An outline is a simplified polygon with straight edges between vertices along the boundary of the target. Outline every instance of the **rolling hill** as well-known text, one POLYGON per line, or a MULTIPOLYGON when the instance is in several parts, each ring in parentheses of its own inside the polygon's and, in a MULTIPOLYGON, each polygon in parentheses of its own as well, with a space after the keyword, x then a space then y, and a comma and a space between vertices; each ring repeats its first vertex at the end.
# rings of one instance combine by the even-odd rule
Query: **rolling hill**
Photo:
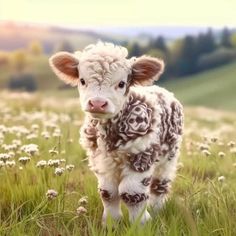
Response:
POLYGON ((21 48, 26 48, 31 42, 36 41, 41 42, 43 49, 46 54, 51 54, 55 49, 55 47, 65 41, 70 43, 71 46, 76 50, 82 49, 89 44, 97 42, 98 40, 109 41, 116 41, 108 36, 91 31, 87 30, 79 29, 72 29, 60 27, 52 26, 45 26, 34 24, 19 24, 12 22, 0 22, 0 50, 8 51, 12 51, 21 48))
POLYGON ((185 104, 188 105, 201 106, 205 106, 220 109, 232 110, 236 110, 236 62, 220 67, 191 76, 180 79, 173 80, 160 85, 167 89, 174 92, 177 98, 185 104))

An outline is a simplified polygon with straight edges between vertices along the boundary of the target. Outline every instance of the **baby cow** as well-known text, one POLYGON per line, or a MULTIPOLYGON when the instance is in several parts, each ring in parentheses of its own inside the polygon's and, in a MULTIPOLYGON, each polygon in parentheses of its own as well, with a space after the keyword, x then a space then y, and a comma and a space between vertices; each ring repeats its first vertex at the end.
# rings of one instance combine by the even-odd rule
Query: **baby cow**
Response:
POLYGON ((81 52, 73 54, 66 52, 58 52, 50 58, 50 65, 58 77, 66 83, 79 88, 81 108, 85 113, 85 119, 81 131, 81 144, 87 151, 89 158, 89 166, 98 179, 98 187, 104 207, 103 222, 105 222, 108 215, 115 219, 119 219, 122 215, 120 208, 120 199, 124 202, 129 211, 129 217, 131 222, 141 215, 141 223, 145 222, 151 218, 147 210, 148 205, 155 210, 160 209, 167 198, 175 174, 180 145, 183 126, 183 114, 181 105, 170 92, 153 84, 163 72, 164 64, 162 60, 146 56, 128 59, 126 48, 107 43, 100 42, 94 45, 90 45, 81 52))

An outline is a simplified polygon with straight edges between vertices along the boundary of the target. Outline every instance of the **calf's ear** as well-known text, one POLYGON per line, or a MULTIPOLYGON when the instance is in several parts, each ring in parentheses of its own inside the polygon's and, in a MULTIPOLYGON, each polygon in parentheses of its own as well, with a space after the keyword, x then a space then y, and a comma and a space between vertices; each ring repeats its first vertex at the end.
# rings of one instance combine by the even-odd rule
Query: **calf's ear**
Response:
POLYGON ((52 69, 57 76, 67 84, 74 86, 78 85, 79 77, 79 73, 78 69, 79 61, 73 54, 66 52, 58 52, 49 58, 49 63, 52 69))
POLYGON ((140 85, 151 85, 155 82, 153 81, 157 81, 164 70, 164 64, 163 60, 147 56, 141 56, 143 57, 136 58, 133 64, 132 65, 132 72, 130 77, 131 81, 131 85, 139 84, 140 85))

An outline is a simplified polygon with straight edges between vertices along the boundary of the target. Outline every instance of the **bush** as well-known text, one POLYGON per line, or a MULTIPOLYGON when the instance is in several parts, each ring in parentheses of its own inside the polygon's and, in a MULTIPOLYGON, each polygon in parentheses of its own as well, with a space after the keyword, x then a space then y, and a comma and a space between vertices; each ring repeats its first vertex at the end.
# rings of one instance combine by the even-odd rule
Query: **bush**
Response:
POLYGON ((10 64, 9 63, 9 57, 8 53, 2 52, 0 52, 0 67, 3 66, 10 64))
POLYGON ((33 41, 29 44, 28 49, 28 50, 32 55, 37 56, 41 55, 43 53, 43 49, 41 43, 37 41, 33 41))
POLYGON ((11 61, 15 69, 20 72, 20 71, 24 71, 23 70, 26 66, 28 62, 28 56, 26 52, 27 51, 25 51, 21 49, 20 49, 18 50, 17 50, 13 52, 11 57, 11 61))
POLYGON ((209 54, 206 54, 200 57, 197 63, 197 66, 198 70, 203 70, 208 69, 222 65, 230 62, 234 60, 236 60, 236 50, 229 49, 225 48, 221 48, 209 54))
POLYGON ((33 92, 33 91, 37 90, 37 84, 33 75, 29 74, 20 74, 18 75, 14 75, 10 77, 9 81, 8 88, 12 90, 24 90, 29 92, 33 92))

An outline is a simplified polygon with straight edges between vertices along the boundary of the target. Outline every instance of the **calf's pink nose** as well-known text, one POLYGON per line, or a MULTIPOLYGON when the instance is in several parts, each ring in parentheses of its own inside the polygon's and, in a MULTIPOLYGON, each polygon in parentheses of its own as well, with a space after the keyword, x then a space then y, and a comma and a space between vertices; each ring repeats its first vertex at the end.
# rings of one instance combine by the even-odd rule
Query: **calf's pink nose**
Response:
POLYGON ((92 99, 94 100, 89 100, 88 104, 89 106, 89 111, 92 112, 100 113, 104 113, 107 107, 108 103, 108 102, 104 100, 92 99))

